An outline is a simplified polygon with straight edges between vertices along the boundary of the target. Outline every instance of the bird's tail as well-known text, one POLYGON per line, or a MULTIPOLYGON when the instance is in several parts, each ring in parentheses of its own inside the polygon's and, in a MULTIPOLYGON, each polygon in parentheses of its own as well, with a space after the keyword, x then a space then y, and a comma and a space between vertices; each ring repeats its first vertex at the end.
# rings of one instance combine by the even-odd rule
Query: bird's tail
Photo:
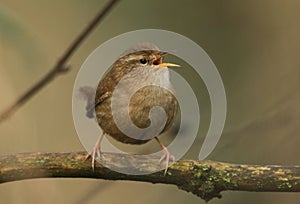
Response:
POLYGON ((86 105, 85 110, 86 108, 86 116, 89 118, 94 118, 95 116, 95 97, 96 89, 92 87, 88 86, 82 86, 84 87, 80 87, 78 91, 79 93, 79 97, 87 102, 86 105))

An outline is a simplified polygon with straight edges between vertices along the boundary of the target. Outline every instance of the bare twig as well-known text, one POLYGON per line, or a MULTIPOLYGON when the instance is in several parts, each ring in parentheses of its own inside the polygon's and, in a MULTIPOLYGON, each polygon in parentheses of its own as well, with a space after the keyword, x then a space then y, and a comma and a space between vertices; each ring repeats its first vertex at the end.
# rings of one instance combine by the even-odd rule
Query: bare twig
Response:
POLYGON ((87 26, 78 36, 71 44, 69 47, 58 61, 54 67, 39 81, 24 93, 13 103, 6 109, 0 114, 0 123, 7 119, 8 118, 21 106, 26 102, 40 90, 47 84, 57 76, 69 70, 69 66, 65 66, 67 61, 79 46, 84 40, 98 24, 99 23, 103 20, 105 16, 119 0, 110 0, 107 4, 94 18, 87 26))
MULTIPOLYGON (((300 192, 300 166, 285 166, 263 165, 247 165, 233 164, 211 161, 195 161, 193 160, 179 161, 171 165, 166 176, 161 172, 145 175, 127 175, 115 172, 97 163, 94 173, 92 169, 90 161, 85 161, 86 152, 74 152, 72 153, 35 153, 19 154, 4 156, 0 156, 0 183, 8 182, 26 179, 40 178, 59 177, 90 178, 97 178, 111 180, 129 180, 156 183, 173 184, 186 191, 191 192, 207 201, 215 197, 221 197, 220 192, 225 190, 242 191, 269 192, 300 192)), ((109 162, 111 166, 116 166, 120 169, 136 168, 132 164, 138 163, 150 171, 153 169, 155 164, 158 164, 158 158, 147 155, 142 159, 137 159, 134 155, 112 154, 105 153, 105 160, 109 162)))

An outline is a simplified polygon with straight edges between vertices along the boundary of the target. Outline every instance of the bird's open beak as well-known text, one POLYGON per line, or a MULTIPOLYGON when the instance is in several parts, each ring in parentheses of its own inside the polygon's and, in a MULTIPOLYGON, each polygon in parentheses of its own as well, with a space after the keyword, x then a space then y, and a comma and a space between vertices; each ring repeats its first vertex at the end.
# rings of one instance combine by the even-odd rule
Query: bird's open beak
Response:
POLYGON ((153 62, 153 64, 158 66, 162 68, 169 67, 179 67, 181 66, 176 64, 170 63, 163 63, 162 60, 163 56, 164 56, 169 53, 165 52, 160 52, 160 57, 153 62))
POLYGON ((161 63, 157 65, 160 67, 179 67, 181 66, 176 64, 170 63, 161 63))
POLYGON ((180 65, 176 64, 168 63, 164 62, 166 63, 161 63, 157 66, 164 68, 162 67, 180 67, 180 65))

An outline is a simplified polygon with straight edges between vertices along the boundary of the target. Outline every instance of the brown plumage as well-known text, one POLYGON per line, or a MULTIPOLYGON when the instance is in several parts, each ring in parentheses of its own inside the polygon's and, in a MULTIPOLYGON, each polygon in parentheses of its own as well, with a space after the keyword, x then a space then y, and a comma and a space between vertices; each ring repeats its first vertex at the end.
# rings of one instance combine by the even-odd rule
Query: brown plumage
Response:
MULTIPOLYGON (((157 106, 163 108, 166 114, 166 123, 162 130, 159 134, 165 132, 172 124, 176 115, 178 107, 178 103, 175 97, 171 92, 175 93, 169 80, 169 72, 167 66, 177 66, 169 63, 162 63, 162 58, 167 53, 156 50, 150 50, 144 49, 142 50, 127 53, 118 59, 104 77, 99 83, 96 91, 95 102, 95 114, 97 121, 103 132, 96 144, 93 150, 89 155, 93 158, 93 167, 96 153, 99 157, 101 155, 100 144, 104 134, 112 137, 120 142, 128 144, 143 144, 151 140, 151 138, 143 138, 142 134, 139 139, 130 137, 123 133, 117 126, 113 118, 111 106, 113 93, 115 89, 121 80, 126 80, 121 92, 117 95, 113 95, 119 100, 124 99, 130 92, 133 87, 143 83, 150 84, 146 86, 140 89, 132 95, 129 104, 129 115, 134 125, 140 128, 146 128, 151 125, 149 115, 151 108, 157 106), (166 89, 151 84, 161 84, 168 89, 166 89)), ((127 127, 131 121, 127 121, 125 115, 128 111, 128 107, 122 106, 118 106, 118 110, 121 116, 121 120, 124 126, 127 127)), ((158 141, 165 154, 160 158, 166 162, 166 172, 170 158, 172 158, 167 149, 159 140, 155 135, 155 139, 158 141)), ((153 120, 159 122, 160 118, 154 118, 153 120)))

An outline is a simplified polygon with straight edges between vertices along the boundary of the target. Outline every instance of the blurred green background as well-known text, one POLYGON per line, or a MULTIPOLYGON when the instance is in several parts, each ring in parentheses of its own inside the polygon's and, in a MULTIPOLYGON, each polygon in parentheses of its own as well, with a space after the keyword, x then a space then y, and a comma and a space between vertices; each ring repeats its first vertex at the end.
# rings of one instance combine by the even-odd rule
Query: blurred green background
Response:
MULTIPOLYGON (((81 46, 69 62, 73 69, 65 75, 59 77, 36 95, 12 117, 0 125, 0 154, 11 154, 21 152, 48 152, 84 150, 76 134, 72 120, 71 105, 73 84, 77 73, 87 56, 101 43, 119 34, 137 29, 154 28, 169 30, 185 35, 200 45, 209 55, 216 65, 223 79, 227 95, 228 105, 227 119, 223 136, 209 159, 237 163, 299 165, 300 99, 300 1, 290 0, 241 1, 237 0, 220 1, 188 0, 143 1, 135 0, 122 0, 81 46)), ((82 1, 76 0, 53 1, 37 0, 0 0, 0 111, 6 107, 50 69, 74 38, 106 2, 93 0, 82 1)), ((114 182, 99 180, 77 179, 38 179, 8 183, 0 185, 0 203, 145 203, 205 203, 194 195, 179 190, 173 186, 122 181, 114 182)), ((212 204, 239 203, 299 203, 300 193, 272 193, 222 192, 223 198, 211 200, 212 204)), ((201 100, 202 120, 199 136, 204 135, 207 130, 210 114, 207 93, 201 100)), ((201 146, 201 136, 191 149, 186 158, 196 159, 201 146)))

